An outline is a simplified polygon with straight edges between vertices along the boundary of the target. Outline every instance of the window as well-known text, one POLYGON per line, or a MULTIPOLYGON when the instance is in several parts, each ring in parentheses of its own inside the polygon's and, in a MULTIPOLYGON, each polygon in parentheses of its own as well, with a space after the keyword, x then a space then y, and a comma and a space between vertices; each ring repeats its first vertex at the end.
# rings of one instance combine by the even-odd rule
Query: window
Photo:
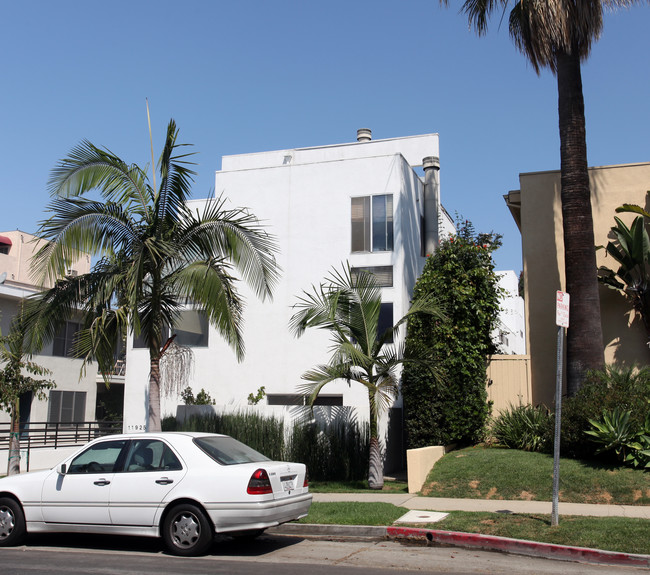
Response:
POLYGON ((53 342, 53 356, 66 357, 71 355, 71 350, 74 342, 75 334, 81 329, 81 325, 77 322, 67 321, 61 329, 55 336, 53 342))
POLYGON ((218 437, 213 436, 211 437, 198 437, 193 440, 195 444, 205 452, 209 456, 219 463, 225 465, 233 465, 237 464, 270 461, 267 457, 231 437, 224 436, 218 437))
MULTIPOLYGON (((381 337, 387 329, 391 328, 394 325, 393 320, 393 303, 382 303, 381 305, 379 318, 378 323, 378 337, 381 337)), ((393 343, 393 339, 392 334, 386 341, 386 343, 393 343)))
POLYGON ((393 247, 393 195, 382 195, 351 198, 351 235, 352 241, 351 252, 364 252, 391 251, 393 247))
POLYGON ((174 328, 174 333, 177 333, 176 344, 189 347, 208 347, 208 323, 207 318, 204 312, 192 310, 187 310, 182 313, 174 328))
MULTIPOLYGON (((291 405, 307 405, 306 396, 299 394, 267 394, 267 401, 268 405, 280 405, 284 406, 291 405)), ((319 395, 316 399, 314 403, 315 406, 343 406, 343 395, 319 395)))
POLYGON ((0 244, 0 254, 3 254, 8 255, 10 250, 10 246, 4 244, 0 244))
POLYGON ((56 391, 52 390, 49 395, 48 418, 48 423, 70 423, 85 422, 86 392, 66 391, 56 391))
POLYGON ((127 440, 112 440, 110 441, 103 441, 92 446, 73 459, 67 472, 71 474, 92 473, 110 473, 119 470, 118 460, 127 440))
POLYGON ((377 283, 380 287, 393 287, 393 266, 372 266, 368 267, 351 267, 351 274, 354 281, 356 279, 361 271, 373 274, 375 276, 377 283))
POLYGON ((129 472, 156 471, 172 471, 181 470, 182 466, 180 462, 169 446, 162 441, 158 440, 137 440, 132 443, 130 452, 126 459, 125 470, 129 472))
MULTIPOLYGON (((181 312, 180 318, 177 321, 172 334, 176 334, 175 342, 179 345, 189 347, 208 347, 208 341, 209 327, 207 317, 203 311, 195 310, 188 310, 181 312)), ((133 348, 145 348, 147 347, 141 335, 134 337, 133 344, 133 348)), ((162 336, 162 343, 164 344, 170 336, 170 331, 168 326, 164 326, 162 336)))

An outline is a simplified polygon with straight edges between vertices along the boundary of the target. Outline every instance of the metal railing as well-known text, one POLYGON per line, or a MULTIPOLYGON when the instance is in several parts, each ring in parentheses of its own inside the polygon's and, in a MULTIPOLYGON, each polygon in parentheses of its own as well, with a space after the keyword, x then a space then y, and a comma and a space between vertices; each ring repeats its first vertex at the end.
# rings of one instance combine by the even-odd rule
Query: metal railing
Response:
MULTIPOLYGON (((29 452, 31 449, 68 447, 84 444, 98 437, 122 432, 122 421, 94 421, 92 422, 60 423, 40 422, 31 422, 21 425, 19 430, 20 438, 20 448, 29 452)), ((0 423, 0 450, 9 448, 11 423, 0 423)))

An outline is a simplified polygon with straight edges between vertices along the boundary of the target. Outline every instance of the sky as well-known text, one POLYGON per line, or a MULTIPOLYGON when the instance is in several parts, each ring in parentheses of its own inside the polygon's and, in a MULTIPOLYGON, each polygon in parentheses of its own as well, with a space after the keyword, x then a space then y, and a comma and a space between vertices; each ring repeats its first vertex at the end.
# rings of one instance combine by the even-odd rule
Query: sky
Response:
MULTIPOLYGON (((440 139, 441 201, 449 213, 471 221, 477 231, 503 234, 503 246, 494 254, 498 270, 522 270, 520 235, 501 196, 519 187, 519 173, 560 169, 556 79, 546 70, 538 76, 510 40, 506 22, 493 21, 487 35, 478 39, 454 1, 446 9, 436 0, 331 0, 325 3, 306 0, 114 0, 105 3, 92 0, 0 0, 0 119, 0 198, 0 229, 36 233, 49 201, 47 184, 52 168, 84 139, 107 148, 126 161, 144 166, 152 162, 145 102, 148 98, 156 159, 170 118, 177 120, 181 142, 193 144, 197 174, 193 188, 193 198, 209 197, 223 155, 353 142, 358 128, 371 128, 374 140, 437 132, 440 139)), ((631 9, 606 14, 602 35, 582 69, 586 111, 589 166, 650 162, 650 6, 642 4, 631 9)))

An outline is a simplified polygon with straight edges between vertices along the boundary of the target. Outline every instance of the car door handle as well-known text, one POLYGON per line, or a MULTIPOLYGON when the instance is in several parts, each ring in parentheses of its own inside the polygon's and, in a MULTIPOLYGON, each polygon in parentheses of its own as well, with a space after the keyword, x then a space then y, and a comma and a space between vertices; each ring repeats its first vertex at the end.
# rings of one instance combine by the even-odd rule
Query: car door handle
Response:
POLYGON ((167 485, 173 483, 173 479, 167 478, 168 477, 164 477, 155 481, 158 484, 163 485, 167 485))
POLYGON ((95 485, 101 486, 105 486, 110 484, 110 481, 109 481, 105 479, 100 479, 94 482, 95 485))

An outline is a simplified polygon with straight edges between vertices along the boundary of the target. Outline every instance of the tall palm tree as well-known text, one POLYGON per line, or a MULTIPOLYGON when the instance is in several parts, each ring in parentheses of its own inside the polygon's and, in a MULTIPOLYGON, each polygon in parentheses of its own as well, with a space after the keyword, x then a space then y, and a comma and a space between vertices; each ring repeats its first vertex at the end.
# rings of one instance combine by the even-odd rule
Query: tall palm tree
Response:
MULTIPOLYGON (((557 77, 561 167, 561 193, 564 237, 566 290, 571 294, 570 323, 567 340, 567 388, 570 396, 578 390, 586 370, 601 368, 603 364, 603 342, 600 312, 587 158, 584 105, 580 63, 588 57, 593 41, 598 39, 602 28, 604 7, 630 6, 640 0, 513 0, 509 18, 510 34, 517 48, 524 54, 538 74, 542 68, 549 68, 557 77)), ((479 35, 486 33, 489 18, 496 12, 501 16, 509 6, 510 0, 464 0, 461 9, 479 35)), ((450 0, 440 0, 446 6, 450 0)))
POLYGON ((96 360, 101 373, 111 372, 120 336, 131 329, 149 348, 150 368, 148 427, 150 431, 160 430, 160 359, 168 343, 162 340, 167 327, 173 327, 187 304, 200 308, 242 359, 244 351, 241 328, 243 303, 236 286, 238 272, 260 298, 270 297, 279 273, 274 256, 277 249, 275 239, 266 232, 254 216, 244 209, 227 209, 223 197, 208 202, 202 213, 193 213, 186 205, 195 173, 189 169, 188 154, 181 154, 176 123, 170 120, 158 168, 160 184, 156 190, 149 183, 146 171, 135 165, 129 165, 106 149, 101 149, 84 140, 51 172, 50 189, 53 199, 48 208, 53 215, 41 224, 39 235, 49 242, 34 256, 35 269, 41 281, 55 281, 54 287, 42 293, 31 303, 27 318, 32 348, 52 339, 67 318, 76 313, 83 315, 83 327, 75 341, 74 353, 87 361, 96 360), (99 254, 101 258, 88 274, 62 279, 69 264, 85 253, 99 254))
POLYGON ((344 380, 349 384, 354 381, 366 387, 368 394, 370 422, 370 457, 368 481, 371 489, 381 489, 383 485, 383 469, 378 429, 379 416, 399 393, 397 367, 408 361, 425 361, 426 358, 404 357, 403 346, 397 346, 392 343, 402 325, 415 313, 427 313, 443 319, 443 315, 432 297, 421 298, 412 305, 407 314, 394 325, 380 332, 381 291, 373 274, 362 271, 353 275, 348 264, 342 271, 332 270, 325 283, 303 294, 294 307, 298 310, 290 319, 290 328, 298 338, 309 328, 328 330, 332 334, 331 358, 328 364, 318 366, 302 375, 305 382, 298 390, 306 394, 311 407, 325 385, 337 380, 344 380))

